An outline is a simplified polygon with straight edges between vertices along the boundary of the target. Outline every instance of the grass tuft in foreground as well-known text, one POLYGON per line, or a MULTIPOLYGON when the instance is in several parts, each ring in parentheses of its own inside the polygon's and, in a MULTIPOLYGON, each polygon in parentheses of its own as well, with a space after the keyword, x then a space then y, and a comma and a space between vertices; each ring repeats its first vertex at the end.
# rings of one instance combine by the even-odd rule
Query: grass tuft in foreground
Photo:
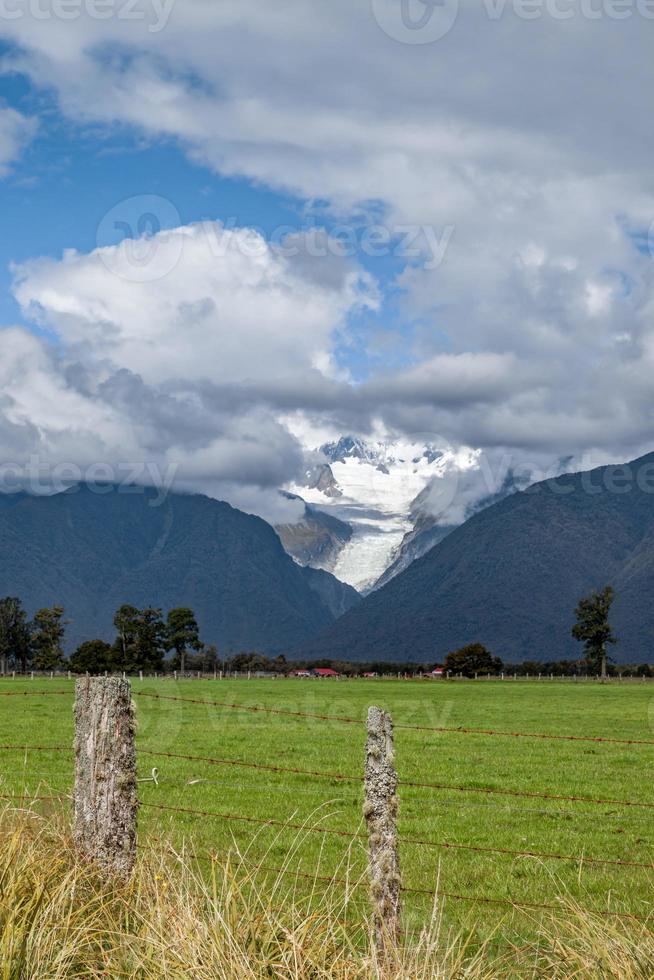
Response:
POLYGON ((77 862, 65 831, 28 811, 6 810, 0 813, 0 977, 5 980, 60 980, 64 978, 184 978, 188 980, 239 980, 243 978, 366 980, 379 977, 418 980, 430 978, 484 980, 523 977, 640 980, 654 976, 654 933, 638 922, 609 923, 603 918, 596 919, 570 903, 558 914, 541 921, 539 940, 522 948, 510 947, 500 957, 487 946, 470 946, 463 935, 444 934, 436 907, 428 928, 408 941, 383 968, 370 948, 370 924, 352 897, 356 889, 323 886, 318 907, 315 895, 301 894, 285 875, 266 879, 263 887, 246 854, 237 853, 202 868, 190 853, 179 853, 160 843, 143 855, 130 885, 107 885, 92 867, 77 862))

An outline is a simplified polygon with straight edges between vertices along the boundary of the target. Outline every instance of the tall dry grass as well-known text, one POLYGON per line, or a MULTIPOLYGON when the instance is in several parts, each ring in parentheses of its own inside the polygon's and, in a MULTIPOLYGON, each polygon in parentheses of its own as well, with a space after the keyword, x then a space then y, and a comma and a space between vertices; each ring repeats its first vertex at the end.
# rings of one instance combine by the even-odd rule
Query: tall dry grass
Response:
MULTIPOLYGON (((484 980, 507 978, 614 978, 618 980, 650 980, 654 975, 654 934, 644 925, 596 919, 571 904, 541 925, 538 940, 522 948, 511 947, 499 957, 491 945, 472 947, 463 936, 446 934, 437 905, 428 926, 383 964, 377 962, 369 940, 370 930, 357 882, 320 885, 319 898, 281 873, 261 878, 261 862, 255 866, 250 854, 237 852, 201 867, 191 854, 158 842, 143 855, 130 885, 108 885, 94 869, 77 862, 65 829, 28 811, 6 810, 0 814, 0 980, 62 980, 66 978, 117 978, 207 980, 244 980, 270 978, 312 980, 371 980, 379 977, 409 980, 464 978, 484 980)), ((293 866, 293 848, 286 859, 293 866)))

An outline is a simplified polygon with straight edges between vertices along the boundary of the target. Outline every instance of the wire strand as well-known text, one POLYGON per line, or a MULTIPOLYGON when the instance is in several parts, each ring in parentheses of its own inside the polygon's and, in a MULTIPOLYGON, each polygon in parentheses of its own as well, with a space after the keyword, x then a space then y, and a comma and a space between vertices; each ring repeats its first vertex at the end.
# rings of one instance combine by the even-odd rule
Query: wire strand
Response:
POLYGON ((36 691, 0 692, 0 697, 42 697, 49 696, 74 695, 73 689, 68 691, 36 691))
MULTIPOLYGON (((634 739, 620 739, 598 736, 562 735, 543 733, 481 729, 462 727, 434 727, 396 723, 394 729, 441 733, 464 734, 507 737, 532 738, 546 740, 654 746, 654 740, 634 739)), ((134 692, 137 696, 160 700, 180 702, 227 708, 258 713, 266 713, 342 723, 364 725, 363 719, 344 716, 333 716, 307 712, 302 712, 264 706, 254 706, 201 699, 195 699, 167 696, 144 692, 134 692)))
MULTIPOLYGON (((654 808, 654 803, 610 798, 596 798, 573 795, 483 787, 473 787, 453 784, 424 782, 400 779, 399 784, 406 787, 475 793, 533 799, 548 799, 560 801, 585 803, 599 805, 618 805, 630 807, 654 808)), ((140 753, 156 757, 206 763, 210 765, 231 766, 280 773, 284 773, 359 783, 364 782, 364 777, 338 773, 331 771, 321 771, 249 762, 239 760, 163 752, 140 748, 140 753)))
MULTIPOLYGON (((430 889, 401 886, 401 892, 405 894, 427 896, 433 899, 448 899, 466 902, 499 905, 528 910, 543 910, 561 912, 566 910, 564 906, 548 903, 519 902, 513 899, 482 896, 472 896, 446 892, 439 892, 430 889)), ((367 883, 362 880, 351 881, 341 877, 311 873, 289 868, 276 868, 261 864, 251 866, 253 871, 263 871, 270 874, 287 875, 309 880, 341 885, 353 889, 364 887, 367 883)), ((637 916, 631 913, 622 913, 603 910, 584 908, 583 911, 604 917, 612 917, 632 919, 641 922, 650 922, 650 918, 637 916)), ((213 853, 204 855, 193 855, 194 859, 214 864, 218 859, 213 853)))
MULTIPOLYGON (((553 852, 541 852, 526 850, 518 850, 453 842, 437 842, 412 837, 400 836, 399 843, 442 849, 465 850, 480 853, 495 853, 518 857, 525 857, 557 860, 576 863, 580 865, 624 866, 650 871, 654 870, 654 863, 624 861, 620 859, 597 858, 593 857, 565 855, 553 852)), ((167 812, 177 812, 197 816, 214 817, 228 821, 253 823, 263 826, 280 826, 290 829, 338 836, 354 840, 358 839, 367 840, 367 834, 309 825, 272 818, 263 818, 190 808, 143 802, 141 806, 167 812)))

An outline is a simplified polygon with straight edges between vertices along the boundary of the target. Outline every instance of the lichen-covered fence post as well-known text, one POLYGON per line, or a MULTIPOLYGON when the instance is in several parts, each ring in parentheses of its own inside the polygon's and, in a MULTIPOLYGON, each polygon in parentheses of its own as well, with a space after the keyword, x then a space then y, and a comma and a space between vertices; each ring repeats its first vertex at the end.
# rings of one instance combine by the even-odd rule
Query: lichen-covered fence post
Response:
POLYGON ((76 846, 81 856, 98 864, 109 876, 127 878, 133 869, 136 857, 137 784, 136 780, 135 725, 131 696, 131 686, 129 680, 113 677, 83 677, 76 682, 75 719, 75 752, 74 835, 76 846))
POLYGON ((368 712, 365 775, 365 792, 364 813, 368 830, 370 882, 374 913, 375 937, 377 949, 382 956, 401 940, 401 883, 398 840, 396 823, 398 806, 397 793, 397 775, 394 764, 393 729, 391 717, 378 707, 370 707, 368 712))

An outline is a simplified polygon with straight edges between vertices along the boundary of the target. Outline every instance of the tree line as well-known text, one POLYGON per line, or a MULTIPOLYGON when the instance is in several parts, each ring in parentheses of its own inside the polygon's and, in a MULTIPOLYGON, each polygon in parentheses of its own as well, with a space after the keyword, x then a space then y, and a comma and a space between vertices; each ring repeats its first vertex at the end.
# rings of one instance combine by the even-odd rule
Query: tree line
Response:
POLYGON ((442 662, 423 664, 400 662, 373 662, 355 664, 344 661, 329 659, 280 664, 255 654, 242 656, 237 669, 265 670, 283 672, 287 669, 329 667, 347 676, 359 676, 369 673, 385 676, 400 674, 404 676, 430 672, 440 667, 446 674, 461 675, 468 678, 499 675, 506 669, 520 676, 532 675, 581 676, 589 673, 598 674, 603 678, 612 675, 639 677, 654 677, 654 667, 646 663, 638 665, 625 665, 617 670, 607 650, 618 642, 609 620, 610 612, 616 594, 610 585, 580 600, 575 610, 575 622, 571 630, 573 638, 584 645, 584 656, 578 660, 564 660, 544 662, 526 660, 517 664, 507 664, 499 657, 493 655, 482 643, 474 642, 448 654, 442 662))
POLYGON ((64 607, 58 606, 40 608, 30 621, 19 597, 0 598, 0 672, 5 675, 9 669, 25 673, 29 670, 52 671, 65 667, 76 673, 98 673, 120 671, 163 671, 165 659, 170 668, 186 671, 190 657, 201 658, 203 669, 213 669, 218 660, 216 647, 205 645, 200 638, 197 620, 192 610, 186 607, 171 608, 164 620, 162 609, 150 607, 140 609, 128 604, 122 605, 114 615, 115 638, 112 644, 98 638, 84 642, 66 659, 64 649, 66 624, 64 607))
MULTIPOLYGON (((588 672, 599 674, 603 679, 607 677, 613 662, 608 653, 608 648, 618 642, 609 620, 610 612, 616 594, 610 585, 580 600, 575 610, 575 622, 571 630, 572 637, 583 644, 585 656, 578 661, 566 661, 545 665, 536 661, 526 661, 522 664, 512 666, 511 670, 517 674, 555 673, 560 676, 564 673, 575 676, 588 672)), ((446 671, 470 677, 501 673, 504 667, 502 660, 494 656, 480 643, 472 643, 448 655, 445 659, 443 666, 446 671)), ((642 664, 638 676, 650 676, 649 667, 642 664), (643 666, 647 667, 647 674, 642 670, 643 666)))
MULTIPOLYGON (((612 669, 612 662, 607 649, 618 642, 609 620, 610 612, 616 594, 610 585, 580 600, 575 610, 575 622, 571 630, 572 637, 584 645, 584 657, 577 661, 561 661, 544 664, 537 661, 527 661, 511 667, 512 672, 523 675, 527 674, 552 673, 558 675, 581 675, 589 672, 599 674, 604 680, 612 669)), ((445 659, 443 666, 446 671, 470 677, 501 673, 505 665, 500 658, 494 657, 481 643, 473 643, 448 655, 445 659)), ((650 676, 649 665, 642 665, 630 671, 626 668, 623 673, 650 676)))
MULTIPOLYGON (((283 656, 272 658, 256 652, 237 654, 221 662, 216 647, 202 643, 196 618, 190 607, 180 607, 169 610, 164 620, 162 609, 151 607, 140 609, 128 604, 122 605, 114 616, 115 638, 112 643, 97 638, 84 642, 66 659, 64 652, 65 612, 61 606, 43 607, 29 620, 20 598, 6 597, 0 600, 0 674, 13 669, 23 673, 29 670, 50 671, 67 668, 76 673, 131 672, 161 672, 165 669, 184 671, 190 669, 208 672, 215 670, 220 661, 225 670, 240 672, 255 671, 283 674, 299 667, 330 667, 350 677, 372 672, 381 675, 417 673, 441 667, 444 671, 469 677, 500 674, 506 666, 501 658, 493 655, 482 643, 471 643, 447 655, 442 663, 430 664, 375 662, 354 664, 332 659, 290 662, 283 656)), ((616 594, 609 586, 580 600, 576 610, 572 636, 584 645, 585 656, 577 661, 554 661, 547 663, 526 660, 506 667, 519 675, 531 674, 580 675, 588 672, 597 673, 604 677, 616 672, 607 649, 618 642, 608 618, 616 594)), ((624 666, 619 672, 626 676, 654 676, 654 670, 647 664, 624 666)))
POLYGON ((295 664, 310 669, 316 667, 331 667, 347 675, 354 676, 370 672, 381 676, 395 674, 410 675, 441 669, 447 674, 460 675, 468 678, 498 675, 506 670, 521 676, 530 675, 581 676, 590 673, 604 677, 619 673, 623 676, 653 677, 654 669, 648 664, 626 665, 618 670, 609 655, 608 648, 618 642, 609 620, 610 612, 616 594, 610 585, 580 600, 574 612, 575 622, 571 630, 573 638, 584 644, 584 656, 578 660, 563 660, 547 662, 525 660, 521 663, 506 664, 500 657, 494 655, 480 642, 470 643, 448 654, 443 661, 428 664, 375 662, 356 664, 327 659, 295 664))

